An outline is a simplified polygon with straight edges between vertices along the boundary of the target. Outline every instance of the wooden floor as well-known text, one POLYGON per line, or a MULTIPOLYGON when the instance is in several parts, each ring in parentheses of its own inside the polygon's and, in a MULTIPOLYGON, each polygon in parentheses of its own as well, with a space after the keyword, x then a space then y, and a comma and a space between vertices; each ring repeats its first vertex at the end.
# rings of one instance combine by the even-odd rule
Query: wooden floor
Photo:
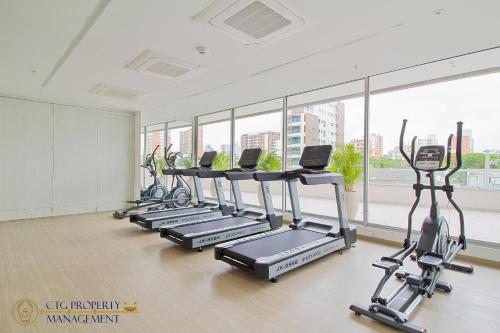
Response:
MULTIPOLYGON (((392 332, 393 330, 365 318, 355 316, 348 308, 353 301, 366 304, 383 271, 371 267, 372 261, 393 251, 390 247, 365 241, 341 255, 333 254, 282 276, 277 284, 255 279, 249 274, 213 259, 213 248, 208 248, 200 253, 188 251, 159 237, 158 233, 141 230, 125 220, 113 220, 108 213, 101 213, 0 223, 0 332, 260 332, 392 332), (12 305, 20 298, 28 298, 39 304, 52 300, 94 299, 138 302, 140 313, 121 316, 119 324, 49 324, 42 317, 26 328, 16 323, 11 316, 12 305)), ((475 264, 474 275, 445 271, 442 280, 450 280, 455 288, 451 294, 436 293, 431 300, 425 299, 413 316, 413 322, 428 328, 430 332, 500 332, 500 270, 475 264)))

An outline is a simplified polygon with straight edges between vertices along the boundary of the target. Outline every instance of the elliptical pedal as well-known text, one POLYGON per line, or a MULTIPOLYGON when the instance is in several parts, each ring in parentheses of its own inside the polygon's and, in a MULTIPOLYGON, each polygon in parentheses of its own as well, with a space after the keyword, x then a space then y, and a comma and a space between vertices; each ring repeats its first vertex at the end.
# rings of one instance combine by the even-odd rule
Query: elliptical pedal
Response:
POLYGON ((423 266, 426 268, 432 268, 440 271, 443 266, 443 260, 442 256, 432 253, 430 253, 418 258, 418 264, 423 266))

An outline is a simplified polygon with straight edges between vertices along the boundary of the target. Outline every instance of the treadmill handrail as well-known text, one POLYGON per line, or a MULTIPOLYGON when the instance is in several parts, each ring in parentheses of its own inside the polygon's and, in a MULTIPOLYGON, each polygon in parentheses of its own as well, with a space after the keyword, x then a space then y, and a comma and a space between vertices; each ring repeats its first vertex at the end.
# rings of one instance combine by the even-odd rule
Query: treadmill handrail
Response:
POLYGON ((202 167, 194 167, 186 169, 181 169, 182 173, 184 176, 197 177, 199 171, 206 170, 206 171, 211 170, 210 168, 202 167))
POLYGON ((163 169, 162 171, 163 175, 183 175, 183 170, 179 169, 163 169))
POLYGON ((253 174, 254 174, 256 170, 254 169, 233 169, 225 171, 224 175, 225 175, 226 179, 231 180, 248 180, 253 179, 253 174))
POLYGON ((224 171, 222 170, 212 170, 206 169, 208 170, 198 170, 197 175, 200 178, 219 178, 224 177, 224 171))
POLYGON ((283 180, 283 173, 281 172, 254 172, 253 175, 254 180, 259 181, 276 181, 283 180))
POLYGON ((315 185, 326 184, 339 185, 344 186, 344 179, 342 175, 334 173, 321 173, 319 174, 301 174, 299 177, 302 184, 307 185, 315 185))

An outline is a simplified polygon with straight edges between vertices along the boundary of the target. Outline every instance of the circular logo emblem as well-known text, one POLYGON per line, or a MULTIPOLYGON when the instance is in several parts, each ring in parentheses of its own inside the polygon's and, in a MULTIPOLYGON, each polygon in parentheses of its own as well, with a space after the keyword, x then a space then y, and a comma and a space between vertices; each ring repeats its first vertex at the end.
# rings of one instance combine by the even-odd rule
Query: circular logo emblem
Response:
POLYGON ((12 316, 16 322, 22 325, 29 325, 33 323, 36 319, 38 315, 39 310, 37 305, 32 301, 28 299, 19 299, 14 305, 12 311, 12 316))

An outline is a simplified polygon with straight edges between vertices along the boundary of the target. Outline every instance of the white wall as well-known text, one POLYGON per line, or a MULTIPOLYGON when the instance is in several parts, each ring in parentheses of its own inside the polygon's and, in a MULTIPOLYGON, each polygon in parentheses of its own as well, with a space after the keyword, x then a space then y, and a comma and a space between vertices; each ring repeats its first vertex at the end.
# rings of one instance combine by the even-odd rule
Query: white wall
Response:
POLYGON ((0 220, 7 220, 109 210, 123 207, 134 195, 135 167, 135 120, 133 115, 113 113, 82 108, 6 97, 0 97, 0 220))

